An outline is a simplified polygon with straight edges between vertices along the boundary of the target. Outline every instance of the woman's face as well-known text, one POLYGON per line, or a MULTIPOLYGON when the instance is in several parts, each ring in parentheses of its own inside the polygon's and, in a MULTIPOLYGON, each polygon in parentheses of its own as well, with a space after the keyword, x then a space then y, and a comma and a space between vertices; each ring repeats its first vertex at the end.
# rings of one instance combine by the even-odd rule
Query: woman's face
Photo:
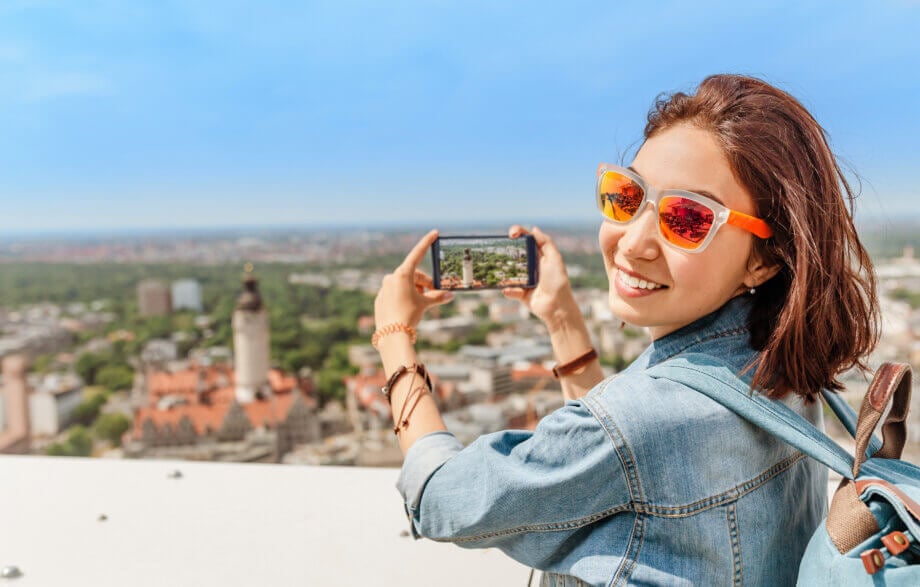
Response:
MULTIPOLYGON (((749 267, 754 235, 734 226, 724 225, 703 252, 695 254, 677 250, 663 243, 657 224, 657 211, 647 204, 638 218, 626 226, 605 220, 600 228, 599 239, 610 284, 609 305, 615 316, 628 323, 649 328, 653 340, 660 338, 718 309, 730 299, 762 281, 757 279, 762 268, 749 267), (657 289, 633 288, 624 279, 627 275, 663 286, 657 289)), ((728 162, 711 133, 688 125, 677 125, 661 132, 646 141, 631 166, 649 185, 659 189, 682 189, 694 192, 709 192, 726 207, 748 214, 754 214, 753 198, 735 178, 728 162)))

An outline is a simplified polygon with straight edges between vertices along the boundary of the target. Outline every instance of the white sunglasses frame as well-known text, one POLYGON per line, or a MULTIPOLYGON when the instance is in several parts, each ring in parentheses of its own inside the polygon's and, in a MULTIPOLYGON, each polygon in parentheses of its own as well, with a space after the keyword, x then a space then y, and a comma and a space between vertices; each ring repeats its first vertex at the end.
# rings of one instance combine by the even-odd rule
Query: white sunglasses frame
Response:
POLYGON ((763 239, 771 237, 773 232, 762 219, 733 210, 708 197, 687 190, 673 189, 659 190, 649 185, 641 176, 629 169, 616 165, 602 163, 598 167, 596 177, 596 203, 601 214, 605 220, 618 225, 628 225, 635 221, 642 213, 648 204, 654 204, 659 235, 665 244, 677 250, 693 254, 701 253, 708 247, 721 227, 726 224, 734 225, 763 239), (660 200, 667 196, 677 196, 688 199, 704 206, 713 211, 713 222, 707 234, 697 247, 693 248, 682 247, 670 241, 663 232, 660 210, 660 200), (643 191, 643 198, 638 207, 636 212, 629 220, 621 221, 609 218, 604 212, 601 190, 602 181, 606 172, 615 172, 635 181, 643 191))

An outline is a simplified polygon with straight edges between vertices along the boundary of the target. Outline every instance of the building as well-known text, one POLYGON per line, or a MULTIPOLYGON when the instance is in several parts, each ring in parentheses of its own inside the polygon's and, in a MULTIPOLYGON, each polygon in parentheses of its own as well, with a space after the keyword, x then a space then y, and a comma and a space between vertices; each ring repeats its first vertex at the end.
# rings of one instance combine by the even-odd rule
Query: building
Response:
POLYGON ((0 427, 0 454, 24 454, 28 452, 30 440, 29 390, 25 375, 27 366, 26 359, 20 355, 10 355, 3 358, 2 363, 2 393, 0 397, 4 407, 3 412, 4 418, 3 427, 0 427))
POLYGON ((311 382, 274 369, 267 372, 266 385, 269 393, 245 403, 238 402, 234 370, 225 365, 208 366, 192 365, 176 371, 150 370, 143 379, 144 395, 141 406, 135 412, 130 442, 125 447, 127 456, 135 457, 148 456, 213 460, 219 455, 221 460, 278 460, 293 445, 318 441, 321 437, 319 420, 316 416, 311 382))
POLYGON ((170 340, 162 339, 151 339, 144 347, 140 355, 141 360, 145 363, 159 363, 161 364, 178 359, 178 347, 177 343, 170 340))
POLYGON ((155 280, 144 280, 139 283, 137 288, 138 294, 138 299, 139 313, 141 317, 165 316, 171 313, 172 309, 171 293, 169 287, 161 281, 155 280))
POLYGON ((458 316, 460 315, 442 319, 430 319, 421 321, 416 329, 419 339, 426 340, 434 344, 446 344, 452 341, 462 339, 470 335, 475 329, 478 323, 476 318, 467 316, 458 316))
POLYGON ((132 392, 132 402, 136 407, 130 441, 125 446, 125 454, 130 457, 184 458, 193 460, 278 461, 295 445, 316 442, 322 438, 323 422, 316 412, 316 403, 312 396, 312 377, 296 377, 269 367, 269 321, 251 265, 247 264, 243 279, 243 290, 238 299, 232 319, 234 342, 232 367, 225 362, 212 361, 210 356, 200 356, 204 360, 179 363, 156 361, 148 364, 142 376, 137 377, 132 392))
POLYGON ((525 320, 529 318, 530 313, 526 306, 525 306, 518 301, 504 298, 498 298, 489 303, 488 307, 489 313, 489 320, 495 323, 504 324, 525 320))
POLYGON ((258 288, 258 281, 252 271, 252 265, 247 263, 243 278, 243 290, 237 301, 236 308, 232 317, 236 395, 237 400, 243 404, 251 402, 269 392, 267 385, 267 376, 270 365, 269 318, 258 288))
POLYGON ((355 345, 349 346, 348 353, 348 358, 350 363, 360 368, 368 367, 372 367, 381 363, 380 356, 377 350, 371 344, 361 345, 355 345))
POLYGON ((171 291, 172 299, 172 306, 174 310, 189 310, 197 312, 202 311, 202 296, 201 287, 198 281, 193 279, 184 279, 173 282, 171 291))
POLYGON ((31 434, 36 437, 43 436, 49 437, 57 434, 63 430, 71 423, 74 410, 82 402, 83 382, 76 374, 62 374, 54 373, 39 378, 29 399, 31 434))

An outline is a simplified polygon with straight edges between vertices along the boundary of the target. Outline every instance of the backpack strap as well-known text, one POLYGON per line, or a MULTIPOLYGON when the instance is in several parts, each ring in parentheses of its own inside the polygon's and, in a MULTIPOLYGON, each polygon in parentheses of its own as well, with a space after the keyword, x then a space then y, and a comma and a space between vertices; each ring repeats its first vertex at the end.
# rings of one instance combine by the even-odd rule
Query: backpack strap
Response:
POLYGON ((911 371, 909 366, 905 364, 884 363, 878 370, 863 400, 858 419, 857 432, 855 436, 857 460, 854 464, 853 475, 858 475, 859 468, 866 459, 866 450, 872 438, 872 433, 890 402, 892 406, 882 427, 883 445, 871 454, 880 458, 900 459, 907 437, 906 420, 910 406, 911 388, 911 371))
MULTIPOLYGON (((835 393, 825 389, 821 392, 824 400, 832 410, 840 422, 855 440, 857 436, 857 423, 858 417, 855 411, 843 398, 839 393, 835 393)), ((875 435, 869 437, 866 453, 870 455, 874 454, 881 448, 882 443, 875 435)))
POLYGON ((708 355, 689 353, 680 355, 650 368, 647 372, 650 376, 666 378, 682 383, 721 404, 739 416, 829 467, 847 479, 853 479, 854 458, 827 436, 804 418, 783 404, 751 391, 748 385, 739 378, 728 365, 708 355))

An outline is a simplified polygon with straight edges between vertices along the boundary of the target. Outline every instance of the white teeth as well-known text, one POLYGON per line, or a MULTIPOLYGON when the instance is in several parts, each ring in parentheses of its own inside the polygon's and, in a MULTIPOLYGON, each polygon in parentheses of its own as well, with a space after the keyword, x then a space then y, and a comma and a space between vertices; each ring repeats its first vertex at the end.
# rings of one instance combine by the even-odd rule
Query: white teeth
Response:
POLYGON ((636 289, 642 289, 653 290, 664 287, 662 285, 632 276, 620 271, 619 276, 621 282, 630 287, 636 289))

